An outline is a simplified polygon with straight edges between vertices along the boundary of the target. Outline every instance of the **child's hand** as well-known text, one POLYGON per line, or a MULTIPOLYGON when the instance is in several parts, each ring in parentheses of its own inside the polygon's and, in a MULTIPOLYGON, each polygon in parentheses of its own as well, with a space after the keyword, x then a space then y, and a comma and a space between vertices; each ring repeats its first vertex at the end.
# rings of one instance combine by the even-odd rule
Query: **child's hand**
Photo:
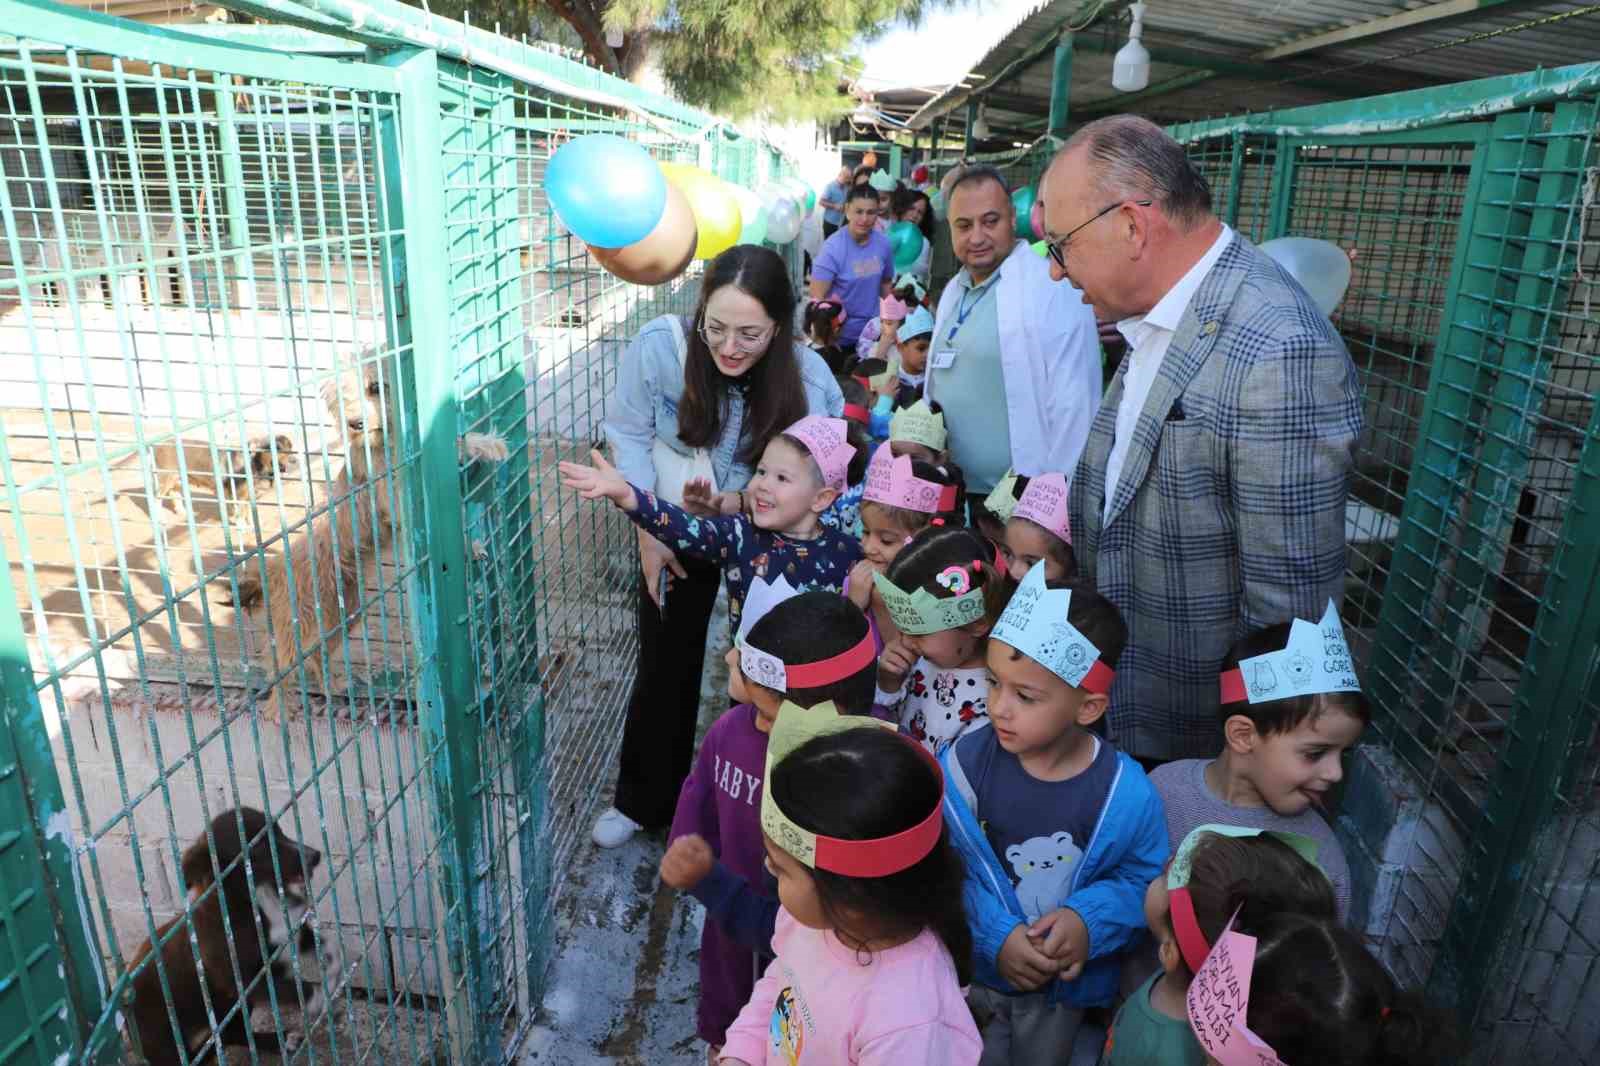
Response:
POLYGON ((1030 938, 1028 927, 1018 925, 1008 936, 1002 945, 996 960, 997 970, 1012 986, 1022 991, 1034 991, 1056 977, 1058 970, 1056 961, 1040 952, 1030 938))
POLYGON ((685 483, 683 487, 683 498, 682 505, 684 510, 698 517, 715 517, 721 515, 719 496, 712 488, 710 481, 705 478, 696 478, 685 483))
POLYGON ((879 659, 879 676, 878 687, 886 692, 894 692, 900 689, 917 659, 917 655, 902 638, 897 638, 886 645, 879 659))
POLYGON ((605 498, 627 511, 637 510, 638 504, 637 495, 628 483, 598 450, 591 450, 592 466, 569 462, 559 463, 559 471, 564 484, 568 487, 576 490, 582 498, 589 500, 605 498))
POLYGON ((869 560, 863 559, 854 564, 849 575, 850 586, 848 599, 864 612, 869 609, 874 585, 873 576, 879 571, 869 560))
POLYGON ((714 856, 708 843, 700 835, 688 834, 675 839, 669 847, 660 864, 660 877, 667 885, 681 891, 691 891, 710 874, 714 863, 714 856))
POLYGON ((1041 953, 1055 961, 1064 980, 1071 980, 1080 973, 1088 955, 1089 939, 1086 924, 1075 910, 1063 907, 1046 913, 1028 928, 1028 939, 1041 953), (1066 976, 1072 970, 1072 976, 1066 976))

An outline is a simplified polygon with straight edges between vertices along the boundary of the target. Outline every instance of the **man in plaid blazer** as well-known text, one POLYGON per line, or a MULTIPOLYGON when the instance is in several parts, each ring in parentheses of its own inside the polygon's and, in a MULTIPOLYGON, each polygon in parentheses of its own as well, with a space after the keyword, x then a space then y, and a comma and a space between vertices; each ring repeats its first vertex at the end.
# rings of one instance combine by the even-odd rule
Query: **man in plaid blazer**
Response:
POLYGON ((1071 279, 1102 320, 1116 321, 1130 347, 1104 398, 1070 487, 1070 515, 1076 552, 1085 576, 1122 611, 1130 633, 1112 693, 1109 721, 1115 743, 1146 761, 1213 756, 1220 750, 1218 667, 1231 644, 1249 631, 1296 617, 1318 618, 1329 599, 1340 600, 1345 566, 1344 511, 1362 417, 1360 382, 1340 336, 1303 290, 1274 262, 1212 214, 1209 188, 1181 147, 1158 127, 1134 116, 1114 116, 1085 126, 1062 148, 1045 177, 1046 228, 1055 275, 1071 279))

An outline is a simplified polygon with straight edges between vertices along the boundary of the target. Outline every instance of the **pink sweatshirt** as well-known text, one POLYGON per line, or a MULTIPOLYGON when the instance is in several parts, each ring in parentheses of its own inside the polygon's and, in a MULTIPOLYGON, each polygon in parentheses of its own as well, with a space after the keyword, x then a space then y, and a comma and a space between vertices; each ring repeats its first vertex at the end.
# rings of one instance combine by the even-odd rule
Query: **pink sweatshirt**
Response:
POLYGON ((773 943, 777 956, 756 986, 750 1000, 728 1031, 721 1061, 736 1060, 757 1066, 976 1066, 983 1047, 958 983, 953 962, 936 934, 926 929, 910 943, 876 953, 865 961, 830 933, 805 927, 780 907, 773 943))

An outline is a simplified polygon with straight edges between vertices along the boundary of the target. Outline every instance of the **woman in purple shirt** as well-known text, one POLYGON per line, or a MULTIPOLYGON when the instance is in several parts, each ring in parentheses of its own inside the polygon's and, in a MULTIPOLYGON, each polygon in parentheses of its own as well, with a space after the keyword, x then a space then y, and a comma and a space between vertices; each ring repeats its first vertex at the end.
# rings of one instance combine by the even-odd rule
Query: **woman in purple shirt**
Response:
POLYGON ((868 322, 878 315, 879 300, 890 292, 894 276, 893 252, 888 237, 874 229, 878 214, 878 195, 869 185, 858 185, 850 190, 846 208, 846 227, 828 238, 812 266, 810 292, 812 299, 836 298, 844 305, 847 317, 838 342, 842 350, 850 350, 868 322))

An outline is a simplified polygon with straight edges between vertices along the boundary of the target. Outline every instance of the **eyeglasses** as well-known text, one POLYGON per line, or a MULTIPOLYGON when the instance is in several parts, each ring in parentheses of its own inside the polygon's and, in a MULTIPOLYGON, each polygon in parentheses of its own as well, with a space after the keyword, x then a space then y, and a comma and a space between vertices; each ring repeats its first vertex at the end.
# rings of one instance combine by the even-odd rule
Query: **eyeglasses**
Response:
POLYGON ((763 349, 770 338, 775 327, 769 327, 753 332, 748 328, 730 332, 725 326, 708 326, 703 318, 697 327, 697 332, 712 352, 720 351, 731 336, 735 351, 745 354, 752 354, 763 349))
POLYGON ((1152 199, 1129 201, 1119 201, 1104 208, 1089 219, 1063 236, 1048 244, 1047 250, 1051 258, 1061 270, 1066 270, 1066 247, 1075 234, 1112 211, 1130 202, 1141 207, 1147 207, 1153 204, 1152 199))

